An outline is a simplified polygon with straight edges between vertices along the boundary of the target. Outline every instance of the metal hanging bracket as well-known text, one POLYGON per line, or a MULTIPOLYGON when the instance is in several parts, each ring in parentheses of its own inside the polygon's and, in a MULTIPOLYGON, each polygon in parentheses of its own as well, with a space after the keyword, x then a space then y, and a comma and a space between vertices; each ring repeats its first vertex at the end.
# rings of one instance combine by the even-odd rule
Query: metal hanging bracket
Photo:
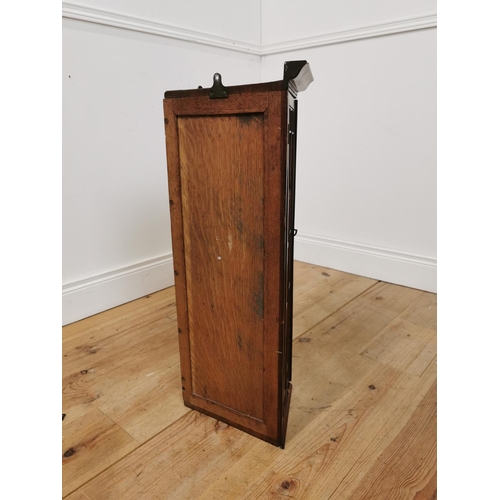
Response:
POLYGON ((209 92, 209 97, 212 99, 227 98, 229 94, 228 90, 222 83, 222 79, 220 73, 215 73, 213 77, 213 85, 209 92))

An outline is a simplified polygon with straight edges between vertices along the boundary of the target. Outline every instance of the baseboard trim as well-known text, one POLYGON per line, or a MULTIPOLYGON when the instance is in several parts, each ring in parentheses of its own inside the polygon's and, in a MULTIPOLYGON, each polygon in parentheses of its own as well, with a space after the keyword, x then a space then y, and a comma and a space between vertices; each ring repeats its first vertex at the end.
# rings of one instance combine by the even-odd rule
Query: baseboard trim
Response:
POLYGON ((162 289, 174 285, 172 254, 167 254, 162 256, 146 260, 83 279, 64 284, 62 288, 62 297, 63 325, 71 323, 162 289))
POLYGON ((299 233, 295 239, 295 259, 301 261, 318 265, 397 284, 432 292, 437 292, 437 259, 397 251, 364 244, 354 243, 299 233))
MULTIPOLYGON (((339 270, 397 284, 432 292, 437 292, 437 259, 392 250, 369 245, 349 242, 299 233, 295 239, 295 259, 301 261, 339 270)), ((172 254, 167 254, 156 258, 150 259, 83 279, 63 284, 62 291, 63 326, 173 285, 174 283, 172 254)))
POLYGON ((253 44, 241 41, 217 36, 199 31, 191 30, 113 11, 95 8, 71 2, 62 2, 62 17, 92 23, 133 31, 192 42, 260 56, 275 54, 369 38, 435 27, 437 26, 437 15, 422 16, 372 25, 315 36, 272 44, 253 44))

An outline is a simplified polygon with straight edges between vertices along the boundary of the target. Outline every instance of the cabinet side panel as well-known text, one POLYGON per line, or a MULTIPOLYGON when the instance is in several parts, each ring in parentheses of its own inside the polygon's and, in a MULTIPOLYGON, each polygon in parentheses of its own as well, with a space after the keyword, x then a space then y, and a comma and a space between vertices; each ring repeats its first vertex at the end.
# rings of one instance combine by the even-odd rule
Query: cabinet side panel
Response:
POLYGON ((177 116, 186 282, 192 390, 193 395, 260 421, 264 420, 264 239, 264 113, 253 113, 216 116, 177 116))

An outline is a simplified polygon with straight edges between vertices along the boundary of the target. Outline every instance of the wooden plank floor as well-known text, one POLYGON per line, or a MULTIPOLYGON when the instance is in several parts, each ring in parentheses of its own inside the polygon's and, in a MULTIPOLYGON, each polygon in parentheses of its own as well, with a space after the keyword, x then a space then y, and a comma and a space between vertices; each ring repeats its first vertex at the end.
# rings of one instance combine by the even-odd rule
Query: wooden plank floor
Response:
POLYGON ((181 392, 174 289, 170 288, 64 327, 63 332, 63 451, 63 495, 72 500, 107 499, 249 499, 286 498, 321 500, 402 499, 428 500, 436 498, 436 295, 298 262, 295 267, 293 390, 285 450, 279 449, 211 418, 183 407, 181 392))

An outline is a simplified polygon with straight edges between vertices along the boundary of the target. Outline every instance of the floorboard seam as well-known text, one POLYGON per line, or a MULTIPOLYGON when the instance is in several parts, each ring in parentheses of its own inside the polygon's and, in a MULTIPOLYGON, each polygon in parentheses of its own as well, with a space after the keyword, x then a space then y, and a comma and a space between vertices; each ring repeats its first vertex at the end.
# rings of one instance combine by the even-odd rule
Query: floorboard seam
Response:
MULTIPOLYGON (((181 418, 186 414, 184 414, 178 419, 168 425, 157 433, 155 434, 135 448, 113 463, 85 482, 77 488, 73 490, 64 496, 63 495, 63 499, 66 498, 70 495, 82 488, 101 475, 109 469, 117 464, 126 458, 130 455, 135 452, 155 438, 160 434, 173 425, 181 418)), ((81 492, 85 494, 84 490, 81 492)), ((139 442, 134 439, 134 441, 139 442)))
MULTIPOLYGON (((398 318, 409 308, 422 296, 425 292, 422 291, 419 295, 404 308, 393 318, 381 329, 374 335, 368 343, 369 344, 365 344, 361 351, 365 350, 367 346, 375 340, 385 328, 392 323, 398 318)), ((385 365, 390 366, 385 363, 373 359, 363 355, 362 351, 361 353, 357 353, 359 354, 365 358, 370 359, 374 361, 377 361, 385 365)))
MULTIPOLYGON (((404 407, 397 406, 394 412, 401 408, 403 412, 397 420, 391 427, 392 430, 403 418, 407 410, 412 407, 412 405, 418 397, 418 394, 414 394, 411 398, 410 402, 404 407)), ((344 476, 341 481, 332 493, 328 498, 328 500, 331 500, 333 496, 343 483, 346 478, 352 470, 358 463, 357 460, 344 476)), ((391 414, 384 423, 382 428, 378 432, 366 447, 359 455, 360 458, 377 438, 387 422, 391 418, 391 414)), ((419 402, 413 409, 413 411, 410 416, 410 420, 413 414, 420 406, 421 401, 423 400, 432 389, 432 385, 420 398, 419 402)), ((402 428, 392 440, 388 443, 386 448, 383 449, 379 455, 383 453, 387 447, 391 445, 392 443, 397 437, 406 424, 406 422, 402 428)), ((395 369, 399 373, 394 377, 396 378, 401 376, 410 375, 403 371, 399 369, 395 369)), ((369 472, 372 467, 370 467, 369 472)))
POLYGON ((97 408, 104 416, 110 420, 118 427, 122 430, 135 442, 139 445, 140 445, 140 442, 136 439, 124 428, 119 424, 112 418, 104 412, 101 408, 97 406, 97 408))
MULTIPOLYGON (((325 470, 318 472, 319 476, 315 478, 321 483, 316 486, 322 490, 325 500, 335 500, 341 498, 345 495, 362 496, 366 495, 367 481, 373 481, 371 470, 375 467, 375 471, 381 470, 387 475, 384 468, 386 464, 385 458, 381 461, 383 457, 392 455, 387 450, 397 440, 404 442, 399 436, 409 421, 419 422, 419 425, 433 425, 427 421, 431 406, 435 407, 436 403, 426 399, 429 393, 436 391, 435 387, 437 376, 435 369, 437 358, 430 335, 435 335, 436 324, 429 328, 425 326, 429 321, 426 316, 432 316, 436 311, 426 311, 428 305, 433 305, 432 300, 422 297, 432 292, 426 292, 416 289, 411 292, 405 292, 401 289, 412 289, 383 281, 340 272, 355 278, 365 278, 359 281, 350 279, 347 287, 338 285, 339 280, 334 279, 335 273, 328 273, 333 276, 325 280, 319 275, 322 270, 329 272, 327 267, 319 266, 312 273, 308 263, 295 277, 301 276, 301 284, 308 288, 300 291, 298 295, 294 295, 294 303, 298 296, 304 306, 304 311, 300 311, 293 323, 297 326, 297 334, 302 328, 306 330, 292 339, 294 352, 300 339, 304 343, 304 337, 311 336, 305 340, 323 339, 325 344, 319 344, 319 348, 326 347, 330 337, 321 337, 333 325, 337 326, 345 321, 349 320, 340 330, 340 334, 345 335, 340 339, 350 343, 346 347, 345 356, 339 357, 341 365, 347 370, 345 377, 338 381, 339 389, 335 388, 332 393, 324 397, 316 404, 320 405, 328 403, 328 406, 320 406, 314 410, 325 408, 335 416, 341 413, 345 413, 347 409, 331 409, 331 405, 339 399, 339 394, 345 395, 351 392, 355 395, 362 391, 358 383, 358 376, 360 372, 364 376, 376 373, 382 368, 385 374, 384 379, 384 385, 386 380, 391 380, 379 398, 370 398, 367 404, 359 405, 359 409, 365 408, 363 412, 368 411, 368 422, 360 428, 367 433, 350 451, 350 446, 357 441, 356 434, 358 430, 354 429, 349 441, 345 444, 350 445, 342 451, 343 455, 348 458, 348 463, 344 462, 344 466, 349 467, 346 472, 344 467, 337 468, 336 460, 326 462, 325 470), (397 343, 404 335, 398 326, 405 324, 405 314, 409 321, 413 322, 418 334, 414 347, 412 343, 402 343, 401 348, 397 348, 391 343, 394 339, 397 343), (380 356, 386 362, 370 358, 371 352, 364 355, 364 352, 373 341, 379 346, 380 356), (329 285, 335 287, 340 286, 337 294, 328 298, 329 285), (413 418, 416 411, 421 412, 425 422, 421 422, 419 418, 413 418), (391 358, 395 364, 400 364, 407 368, 398 368, 391 365, 391 358), (421 314, 425 314, 425 322, 418 320, 421 314), (347 312, 340 314, 343 308, 348 306, 347 312), (388 410, 384 410, 384 406, 390 403, 388 410), (360 333, 356 328, 360 322, 360 333), (385 371, 387 369, 394 370, 394 373, 385 371), (393 410, 390 415, 386 415, 389 410, 393 410), (422 349, 416 353, 422 343, 422 349), (415 292, 419 292, 413 300, 415 292), (312 311, 307 310, 313 305, 312 311), (309 286, 309 282, 316 283, 309 286), (353 297, 348 299, 352 292, 353 297), (428 342, 423 341, 429 337, 428 342), (371 440, 369 435, 373 435, 374 435, 371 440), (364 484, 364 489, 359 487, 364 484), (314 321, 321 317, 320 321, 314 321), (367 328, 366 334, 363 328, 367 328), (400 356, 392 358, 394 350, 394 356, 400 356), (421 408, 429 406, 429 410, 425 408, 421 408), (432 360, 427 361, 431 356, 432 360), (311 326, 311 322, 316 322, 311 326), (357 375, 354 379, 352 375, 357 375), (366 301, 360 300, 365 298, 366 301)), ((86 467, 93 476, 83 482, 78 487, 68 484, 73 489, 61 497, 65 500, 72 496, 87 500, 115 494, 125 495, 123 490, 121 494, 119 485, 123 480, 126 487, 128 479, 128 469, 133 467, 140 461, 147 464, 151 463, 150 450, 162 445, 161 453, 170 454, 172 449, 169 443, 164 444, 165 439, 178 427, 184 429, 185 424, 189 422, 192 410, 176 405, 176 414, 170 415, 176 419, 166 423, 163 418, 157 420, 152 429, 148 423, 149 413, 156 412, 162 408, 149 405, 144 408, 149 408, 144 415, 139 411, 134 411, 138 407, 142 412, 142 407, 146 404, 141 393, 141 385, 151 379, 142 380, 142 376, 149 372, 144 370, 143 366, 138 363, 133 368, 136 375, 133 381, 135 392, 129 396, 133 404, 133 408, 128 401, 115 400, 116 404, 111 401, 119 396, 114 396, 109 404, 102 400, 94 403, 101 403, 101 406, 94 405, 108 421, 110 429, 116 429, 112 432, 117 433, 120 443, 127 442, 126 434, 131 440, 125 449, 119 450, 114 457, 107 455, 106 450, 97 452, 97 463, 92 463, 92 468, 97 468, 104 466, 109 458, 113 458, 113 462, 99 471, 86 467), (126 464, 120 466, 120 462, 128 460, 126 464), (109 409, 112 417, 105 412, 109 409), (127 447, 134 447, 127 452, 127 447), (124 431, 125 435, 120 433, 119 430, 124 431), (184 410, 183 414, 177 415, 177 410, 180 414, 184 410), (88 495, 85 489, 88 485, 88 495), (148 434, 155 432, 148 438, 148 434), (118 472, 122 476, 115 476, 118 472), (144 445, 144 451, 140 450, 144 445), (102 474, 103 478, 98 481, 102 474), (140 424, 146 422, 145 426, 140 424), (168 430, 173 426, 172 431, 168 430), (126 426, 129 430, 121 426, 126 426), (136 434, 136 438, 131 434, 136 434)), ((111 339, 130 336, 130 327, 134 332, 138 326, 129 327, 128 321, 137 321, 137 317, 141 318, 151 308, 164 319, 160 312, 164 314, 171 313, 166 316, 169 325, 165 328, 156 328, 155 339, 157 334, 163 337, 163 333, 168 332, 169 343, 177 337, 174 326, 177 321, 176 312, 170 312, 170 308, 176 306, 175 297, 172 293, 176 288, 172 286, 151 294, 151 300, 145 300, 144 296, 129 302, 140 302, 140 306, 127 307, 125 311, 111 314, 104 323, 107 327, 114 331, 113 324, 120 325, 122 329, 125 325, 125 330, 118 332, 111 331, 109 337, 105 336, 100 340, 106 347, 111 339), (159 298, 153 298, 157 293, 159 298), (165 311, 165 305, 168 301, 167 308, 165 311)), ((234 482, 238 480, 240 475, 248 475, 245 466, 251 465, 253 460, 258 457, 259 452, 249 456, 249 460, 243 461, 243 465, 233 470, 233 466, 255 448, 253 446, 240 456, 237 452, 235 457, 231 451, 223 462, 216 461, 218 466, 205 466, 203 460, 217 457, 218 449, 207 449, 207 454, 203 448, 203 456, 196 455, 195 463, 200 465, 199 474, 195 470, 192 478, 204 479, 210 477, 214 485, 213 494, 221 495, 230 493, 222 480, 229 470, 233 471, 230 479, 234 482)), ((65 341, 63 328, 63 353, 66 346, 69 353, 78 342, 83 343, 91 343, 88 337, 102 329, 102 324, 96 320, 92 320, 88 325, 73 325, 77 328, 72 328, 72 332, 65 341)), ((299 421, 303 429, 310 428, 312 439, 321 430, 316 423, 311 427, 316 418, 324 413, 321 411, 299 421)), ((160 469, 147 472, 153 481, 160 480, 158 473, 166 474, 170 478, 168 464, 160 469)), ((312 376, 311 381, 317 382, 313 373, 311 376, 311 368, 307 359, 303 361, 298 366, 307 377, 312 376)), ((260 475, 261 468, 257 467, 252 480, 254 485, 260 490, 262 486, 260 475)), ((106 349, 104 353, 103 363, 109 368, 109 363, 119 362, 120 358, 117 353, 117 361, 113 362, 106 349)), ((299 459, 302 453, 298 447, 299 453, 293 453, 289 456, 291 464, 295 464, 299 459)), ((277 471, 281 472, 282 465, 289 462, 285 452, 285 456, 277 462, 277 471)), ((430 462, 425 464, 426 475, 432 474, 436 467, 430 462)), ((67 469, 77 481, 83 478, 78 477, 80 468, 67 469)), ((356 415, 353 422, 356 429, 363 421, 364 417, 356 415)), ((407 460, 407 468, 413 475, 413 464, 411 455, 407 460)), ((140 328, 147 331, 150 325, 149 321, 145 321, 144 325, 140 322, 140 328)), ((154 496, 159 492, 158 487, 154 486, 148 493, 154 496)), ((98 316, 111 310, 120 309, 124 304, 109 309, 93 316, 98 316)), ((119 383, 118 387, 122 388, 126 391, 129 384, 122 384, 119 379, 115 377, 119 383)), ((167 371, 173 375, 172 366, 165 368, 156 371, 159 372, 167 371)), ((336 354, 337 343, 333 347, 328 344, 331 354, 336 354)), ((387 491, 387 498, 393 498, 393 494, 397 496, 396 491, 387 491)), ((426 454, 433 458, 433 451, 427 445, 426 454)), ((338 366, 332 360, 329 365, 337 372, 338 366)), ((119 364, 119 366, 111 369, 111 374, 115 370, 123 369, 124 364, 119 364)), ((182 481, 188 480, 189 475, 181 474, 182 481)), ((415 475, 419 481, 423 481, 421 473, 415 475)), ((408 495, 411 488, 404 486, 403 489, 408 495)), ((190 448, 183 446, 178 449, 184 452, 190 448)), ((158 366, 165 366, 158 356, 158 366)), ((432 490, 427 491, 424 485, 426 499, 432 490)), ((164 405, 162 393, 159 402, 163 407, 164 405)), ((308 475, 306 492, 311 483, 308 475)), ((304 405, 309 401, 309 397, 304 396, 304 405)), ((92 414, 92 418, 100 420, 97 414, 92 414)), ((69 363, 70 367, 79 360, 73 360, 69 363)), ((173 483, 169 480, 168 484, 169 492, 173 483)), ((142 490, 137 492, 139 496, 146 493, 142 490)), ((102 387, 115 387, 115 385, 107 384, 102 387)), ((147 358, 141 358, 141 363, 147 362, 147 358)), ((93 380, 90 387, 99 383, 93 380)), ((89 388, 81 386, 80 392, 89 388)), ((132 474, 129 481, 135 481, 132 474)), ((384 475, 376 481, 385 479, 384 475)), ((87 465, 83 463, 83 471, 87 465)), ((83 318, 82 323, 89 318, 83 318)), ((122 348, 128 348, 126 343, 122 348)), ((298 436, 292 435, 293 440, 298 436)), ((317 348, 315 353, 321 352, 317 348)), ((372 381, 367 378, 366 383, 372 381)), ((142 474, 144 467, 138 474, 142 474)), ((283 492, 285 495, 292 492, 283 492)), ((179 361, 173 364, 179 365, 179 361)), ((374 396, 375 393, 367 393, 374 396)), ((353 398, 349 395, 349 401, 353 398)), ((272 457, 265 459, 270 461, 272 457)), ((242 483, 241 488, 246 487, 242 483)), ((169 389, 172 384, 168 383, 169 389)), ((293 356, 299 358, 304 356, 293 356)), ((369 385, 370 389, 375 388, 369 385)), ((191 487, 186 488, 191 491, 191 487)), ((381 491, 385 496, 385 491, 381 491)), ((295 498, 292 494, 291 498, 295 498)))
MULTIPOLYGON (((90 318, 92 318, 96 316, 121 307, 127 304, 129 304, 138 300, 144 299, 148 295, 153 295, 174 287, 173 285, 160 290, 159 290, 150 294, 147 294, 141 297, 136 298, 105 310, 96 313, 76 321, 63 326, 63 329, 70 326, 76 323, 86 321, 90 318)), ((64 332, 63 334, 63 343, 67 342, 67 340, 64 340, 64 332)), ((114 321, 114 319, 110 319, 109 321, 114 321)), ((149 304, 147 306, 149 309, 149 304)))
POLYGON ((375 283, 374 283, 354 297, 338 308, 326 316, 321 320, 308 329, 298 336, 293 339, 293 343, 294 342, 313 329, 328 318, 335 314, 341 310, 349 304, 358 298, 363 295, 381 282, 379 281, 375 283))

